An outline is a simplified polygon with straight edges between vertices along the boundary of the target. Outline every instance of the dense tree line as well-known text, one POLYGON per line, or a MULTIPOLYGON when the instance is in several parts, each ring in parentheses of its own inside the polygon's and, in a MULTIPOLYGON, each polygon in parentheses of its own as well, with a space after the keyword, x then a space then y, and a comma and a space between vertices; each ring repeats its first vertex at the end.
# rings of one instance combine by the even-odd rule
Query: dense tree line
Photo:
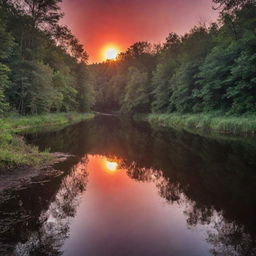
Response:
POLYGON ((59 6, 60 0, 0 0, 0 114, 12 111, 16 111, 22 114, 65 111, 87 111, 96 100, 94 109, 102 111, 115 110, 125 113, 142 112, 146 113, 195 112, 203 112, 216 111, 234 114, 256 112, 256 0, 213 0, 214 8, 219 9, 220 15, 218 22, 209 26, 203 25, 196 26, 187 34, 181 36, 171 32, 162 45, 153 45, 147 42, 138 42, 129 47, 126 52, 121 53, 116 61, 108 61, 103 63, 86 66, 88 56, 81 45, 68 28, 58 23, 63 15, 59 6))
POLYGON ((91 82, 96 92, 96 101, 95 110, 120 110, 125 113, 142 112, 166 113, 175 112, 185 113, 214 111, 231 114, 239 114, 256 112, 256 0, 213 0, 213 6, 220 11, 219 21, 208 26, 204 25, 195 26, 188 34, 181 36, 171 32, 163 45, 152 45, 147 42, 138 42, 133 45, 125 52, 120 54, 117 61, 108 61, 104 63, 91 65, 89 69, 91 82))
POLYGON ((88 57, 82 46, 67 27, 59 24, 59 22, 63 15, 59 6, 60 0, 0 0, 0 115, 9 111, 16 111, 22 114, 37 114, 45 112, 72 111, 88 111, 93 101, 93 92, 88 82, 88 72, 86 64, 88 57))

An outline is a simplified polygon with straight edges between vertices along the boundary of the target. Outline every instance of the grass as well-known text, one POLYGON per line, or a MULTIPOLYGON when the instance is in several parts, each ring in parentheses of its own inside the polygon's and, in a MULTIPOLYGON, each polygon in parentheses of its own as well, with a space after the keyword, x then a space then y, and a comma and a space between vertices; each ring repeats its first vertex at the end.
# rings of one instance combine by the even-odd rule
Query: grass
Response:
POLYGON ((205 132, 215 132, 224 134, 239 135, 256 135, 256 115, 240 116, 223 116, 212 114, 180 114, 174 113, 172 114, 158 114, 138 115, 137 118, 138 119, 144 120, 157 125, 168 127, 182 128, 190 130, 197 130, 205 132))
POLYGON ((12 168, 22 166, 39 166, 52 160, 53 160, 53 156, 47 151, 39 152, 38 148, 32 145, 26 144, 22 136, 17 134, 28 130, 36 128, 37 129, 45 129, 51 127, 62 126, 82 121, 93 117, 93 114, 81 114, 71 112, 73 113, 62 113, 31 116, 21 117, 23 116, 17 116, 0 119, 0 168, 12 168))

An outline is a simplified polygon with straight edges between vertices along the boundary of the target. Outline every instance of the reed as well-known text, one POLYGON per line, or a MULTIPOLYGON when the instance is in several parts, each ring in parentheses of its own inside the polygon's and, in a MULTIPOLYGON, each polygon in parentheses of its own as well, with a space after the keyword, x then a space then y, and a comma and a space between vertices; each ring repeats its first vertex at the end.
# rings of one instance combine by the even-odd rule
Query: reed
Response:
POLYGON ((240 135, 252 135, 256 134, 256 115, 236 116, 224 116, 218 115, 211 113, 205 114, 180 114, 175 113, 171 114, 156 114, 140 115, 136 118, 142 119, 147 121, 161 126, 181 128, 188 129, 195 129, 200 130, 206 132, 216 132, 225 134, 240 135))

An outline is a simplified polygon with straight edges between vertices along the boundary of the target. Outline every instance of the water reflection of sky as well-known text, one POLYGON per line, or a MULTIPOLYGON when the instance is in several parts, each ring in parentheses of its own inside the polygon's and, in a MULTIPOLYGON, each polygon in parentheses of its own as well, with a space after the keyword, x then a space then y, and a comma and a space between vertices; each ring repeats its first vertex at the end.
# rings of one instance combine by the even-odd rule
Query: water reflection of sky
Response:
POLYGON ((19 243, 16 248, 17 255, 31 255, 44 249, 52 254, 45 255, 55 255, 62 250, 64 256, 83 255, 153 255, 189 255, 193 256, 210 255, 210 246, 207 242, 207 231, 211 230, 210 225, 199 225, 189 228, 187 221, 186 210, 192 205, 181 193, 178 201, 169 204, 166 199, 160 196, 160 190, 167 185, 166 181, 158 171, 144 169, 147 182, 141 182, 127 175, 128 171, 122 165, 120 160, 115 160, 100 156, 90 155, 75 165, 69 175, 64 178, 59 190, 47 211, 41 214, 42 227, 38 232, 33 234, 25 244, 19 243), (117 163, 111 165, 107 163, 117 163))
POLYGON ((83 123, 55 132, 35 135, 31 137, 33 143, 42 149, 49 148, 54 152, 67 152, 78 157, 62 164, 63 176, 41 186, 29 187, 23 192, 14 193, 14 199, 2 204, 5 209, 2 223, 11 216, 12 221, 21 212, 24 216, 24 222, 16 236, 13 232, 17 225, 10 225, 10 231, 0 233, 1 237, 11 242, 10 247, 20 241, 16 247, 17 255, 123 255, 194 255, 247 256, 256 255, 255 222, 255 146, 245 141, 207 138, 181 131, 152 128, 144 124, 115 118, 99 117, 92 121, 83 123), (24 204, 17 213, 16 203, 21 199, 24 204), (33 196, 31 203, 26 197, 32 192, 33 196), (27 213, 30 217, 30 221, 26 222, 27 213))
POLYGON ((134 180, 127 176, 125 169, 118 169, 114 175, 109 174, 107 168, 103 163, 107 160, 103 157, 97 156, 89 156, 87 169, 89 174, 87 189, 83 196, 75 218, 71 223, 69 239, 65 243, 63 249, 65 255, 152 255, 208 255, 209 250, 209 246, 205 240, 205 232, 199 232, 198 228, 188 229, 186 221, 186 216, 182 213, 185 210, 183 205, 173 204, 168 204, 164 199, 159 196, 157 188, 153 182, 144 183, 134 180))
POLYGON ((208 255, 254 255, 255 251, 254 243, 250 236, 244 232, 243 227, 227 222, 221 213, 213 209, 198 209, 197 203, 187 198, 180 188, 163 175, 163 171, 136 167, 136 163, 126 164, 124 160, 97 155, 87 155, 71 168, 68 174, 64 177, 58 190, 47 210, 43 211, 40 217, 41 227, 30 235, 26 242, 20 242, 16 245, 15 254, 24 256, 35 255, 62 255, 66 256, 95 255, 120 255, 124 256, 151 255, 203 256, 208 255))

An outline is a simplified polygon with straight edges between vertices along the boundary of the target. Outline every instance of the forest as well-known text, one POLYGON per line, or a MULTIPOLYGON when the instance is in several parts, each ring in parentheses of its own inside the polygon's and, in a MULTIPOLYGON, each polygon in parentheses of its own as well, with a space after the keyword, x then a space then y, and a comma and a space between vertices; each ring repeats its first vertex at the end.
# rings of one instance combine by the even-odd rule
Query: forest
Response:
POLYGON ((96 101, 94 108, 100 111, 113 110, 125 113, 213 113, 219 115, 236 115, 256 113, 256 0, 213 0, 213 8, 220 12, 218 21, 209 25, 200 24, 191 29, 189 33, 181 36, 174 33, 170 33, 163 44, 153 45, 148 42, 137 42, 128 48, 126 52, 121 53, 116 61, 110 61, 89 66, 91 83, 95 91, 96 101))
POLYGON ((0 0, 0 115, 5 115, 11 112, 15 112, 23 115, 32 114, 37 114, 53 112, 67 112, 71 111, 82 112, 88 111, 93 101, 92 90, 88 83, 88 71, 86 65, 88 59, 88 55, 79 42, 77 38, 73 35, 68 27, 60 24, 60 19, 64 16, 59 5, 62 0, 18 0, 0 0))
POLYGON ((82 45, 66 25, 61 25, 60 21, 63 15, 59 5, 62 0, 0 0, 0 7, 0 115, 6 115, 13 112, 25 115, 68 111, 87 112, 91 109, 102 112, 119 112, 124 114, 145 113, 216 113, 230 115, 252 114, 256 112, 256 0, 213 0, 213 6, 220 14, 218 21, 209 25, 200 24, 192 28, 190 32, 184 35, 170 33, 164 43, 155 45, 144 41, 134 43, 124 52, 120 53, 116 60, 110 60, 100 63, 88 65, 88 56, 82 45))

